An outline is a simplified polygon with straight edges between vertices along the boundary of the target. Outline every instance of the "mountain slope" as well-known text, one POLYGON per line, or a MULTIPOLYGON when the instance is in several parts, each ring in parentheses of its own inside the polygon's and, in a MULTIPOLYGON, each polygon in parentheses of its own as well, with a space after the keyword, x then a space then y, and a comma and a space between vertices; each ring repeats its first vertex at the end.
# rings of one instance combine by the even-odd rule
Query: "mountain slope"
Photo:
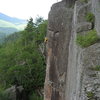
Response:
POLYGON ((26 23, 26 20, 16 18, 8 16, 2 13, 0 13, 0 19, 5 21, 10 22, 17 25, 26 23))
POLYGON ((21 24, 17 25, 14 24, 10 22, 5 21, 0 19, 0 27, 2 27, 9 28, 7 27, 12 28, 14 28, 18 30, 23 30, 26 25, 26 23, 21 24))
POLYGON ((4 39, 6 36, 6 34, 4 34, 0 33, 0 44, 2 44, 4 40, 4 39))
POLYGON ((0 27, 0 33, 2 34, 6 34, 7 35, 11 34, 15 32, 18 32, 18 29, 10 27, 0 27))
POLYGON ((6 34, 6 35, 19 31, 24 29, 25 27, 27 22, 25 21, 27 20, 24 20, 16 18, 11 17, 6 15, 2 13, 0 13, 0 33, 2 34, 6 34))
POLYGON ((15 24, 14 26, 14 24, 0 19, 0 27, 12 27, 17 28, 15 24))

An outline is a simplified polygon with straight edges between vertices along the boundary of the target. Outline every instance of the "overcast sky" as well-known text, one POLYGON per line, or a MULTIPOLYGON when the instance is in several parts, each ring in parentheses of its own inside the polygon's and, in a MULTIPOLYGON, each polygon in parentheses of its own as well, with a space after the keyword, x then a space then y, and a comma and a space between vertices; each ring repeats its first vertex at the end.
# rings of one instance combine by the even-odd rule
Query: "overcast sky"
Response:
POLYGON ((58 1, 62 1, 60 0, 0 0, 0 12, 1 12, 10 16, 19 18, 24 19, 29 19, 31 17, 36 18, 37 15, 44 17, 46 20, 48 17, 48 13, 52 4, 57 2, 58 1))

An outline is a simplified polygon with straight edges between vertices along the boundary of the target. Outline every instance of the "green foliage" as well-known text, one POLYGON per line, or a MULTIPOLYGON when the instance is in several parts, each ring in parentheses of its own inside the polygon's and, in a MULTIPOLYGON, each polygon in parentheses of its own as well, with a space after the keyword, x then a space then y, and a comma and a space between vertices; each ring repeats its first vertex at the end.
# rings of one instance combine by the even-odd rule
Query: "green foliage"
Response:
POLYGON ((47 33, 47 20, 44 21, 38 25, 37 30, 38 35, 37 33, 36 36, 36 42, 39 44, 44 42, 44 38, 46 34, 43 33, 47 33))
POLYGON ((99 65, 95 67, 96 72, 97 71, 100 71, 100 65, 99 65))
POLYGON ((24 87, 25 91, 29 92, 30 93, 34 90, 44 86, 45 72, 45 60, 41 53, 39 49, 39 45, 43 42, 45 34, 46 34, 47 26, 47 21, 42 21, 37 25, 33 23, 33 19, 31 18, 28 22, 27 26, 26 26, 25 30, 12 35, 7 38, 6 39, 5 44, 0 47, 0 85, 1 85, 6 88, 16 84, 21 85, 24 87))
POLYGON ((89 12, 88 14, 87 12, 86 19, 88 22, 92 22, 93 23, 95 19, 95 17, 93 13, 89 12))
POLYGON ((83 2, 88 3, 88 0, 80 0, 80 2, 83 2))
POLYGON ((20 35, 21 32, 16 32, 12 34, 7 36, 4 38, 4 42, 3 45, 7 43, 7 44, 11 42, 15 42, 17 39, 21 37, 21 33, 20 35))
POLYGON ((98 36, 97 37, 97 33, 96 30, 92 30, 88 31, 85 35, 80 35, 78 34, 77 36, 76 43, 82 47, 87 47, 95 43, 99 40, 100 40, 98 36))
POLYGON ((3 43, 6 36, 7 35, 1 32, 0 33, 0 44, 2 44, 3 43))
POLYGON ((43 22, 44 22, 43 18, 39 16, 36 18, 35 26, 37 26, 43 22))
POLYGON ((98 65, 94 67, 93 66, 92 70, 99 71, 100 71, 100 65, 98 65))
POLYGON ((30 100, 43 100, 43 97, 38 96, 37 94, 33 92, 31 96, 30 95, 30 100))
POLYGON ((94 97, 94 93, 92 92, 87 92, 87 96, 89 100, 93 99, 94 97))
POLYGON ((4 92, 4 89, 1 85, 0 88, 0 100, 11 100, 8 95, 4 92))
POLYGON ((33 30, 34 22, 33 24, 33 19, 31 17, 28 21, 27 25, 25 29, 27 32, 32 32, 33 30))
POLYGON ((0 100, 11 100, 8 95, 1 91, 0 92, 0 100))

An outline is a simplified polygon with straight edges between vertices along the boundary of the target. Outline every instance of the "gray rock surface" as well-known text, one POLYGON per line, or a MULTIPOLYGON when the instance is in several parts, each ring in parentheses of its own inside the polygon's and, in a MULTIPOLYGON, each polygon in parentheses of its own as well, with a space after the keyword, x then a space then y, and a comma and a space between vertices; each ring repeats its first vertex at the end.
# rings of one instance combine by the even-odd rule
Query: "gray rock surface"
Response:
POLYGON ((93 70, 93 68, 94 68, 99 65, 100 65, 100 43, 97 43, 83 50, 83 53, 82 51, 81 55, 83 70, 82 83, 81 81, 82 85, 81 90, 81 96, 80 100, 92 100, 90 99, 95 100, 100 100, 100 79, 99 75, 100 71, 93 70), (89 98, 90 93, 91 95, 89 98))
MULTIPOLYGON (((78 18, 80 10, 79 12, 79 10, 82 6, 80 2, 77 1, 74 8, 74 12, 73 23, 73 28, 71 36, 71 40, 69 46, 69 53, 68 66, 67 70, 66 74, 67 72, 66 83, 66 87, 65 87, 66 89, 65 93, 66 95, 65 100, 79 100, 80 95, 81 85, 80 83, 82 70, 80 55, 82 51, 82 50, 81 48, 77 46, 75 41, 76 41, 77 32, 77 28, 80 23, 82 24, 83 23, 84 23, 84 19, 83 21, 78 18)), ((80 14, 82 13, 83 15, 84 16, 85 16, 83 12, 80 13, 80 14)), ((85 18, 83 17, 82 19, 83 19, 85 18)))
POLYGON ((65 2, 61 2, 53 5, 49 14, 48 32, 47 37, 48 37, 47 50, 47 68, 46 73, 45 90, 45 100, 64 100, 65 84, 65 80, 67 68, 68 58, 68 49, 70 38, 71 29, 72 19, 72 9, 66 7, 66 3, 65 2))
POLYGON ((78 24, 77 23, 77 27, 76 32, 78 33, 90 30, 92 29, 92 24, 88 22, 83 22, 78 24))
POLYGON ((22 93, 24 89, 22 86, 15 87, 17 86, 12 86, 12 87, 5 90, 5 92, 9 97, 11 100, 23 100, 22 95, 22 93))
POLYGON ((78 1, 76 0, 64 0, 62 1, 66 2, 66 6, 70 8, 70 7, 74 7, 75 1, 78 1))
MULTIPOLYGON (((82 48, 77 45, 75 41, 76 41, 77 34, 81 34, 85 33, 93 28, 91 23, 86 21, 86 14, 90 12, 94 13, 96 19, 95 24, 97 32, 99 32, 100 26, 99 27, 100 16, 99 14, 95 15, 96 12, 92 12, 95 7, 96 10, 96 6, 94 5, 93 4, 95 0, 88 0, 88 2, 86 2, 78 0, 62 0, 64 1, 54 4, 51 8, 51 10, 49 14, 48 33, 47 32, 48 41, 46 46, 47 50, 47 65, 45 83, 45 87, 44 91, 45 97, 44 95, 44 100, 100 100, 100 72, 98 71, 91 70, 91 67, 98 65, 100 65, 100 43, 96 43, 91 46, 87 48, 82 48), (74 9, 72 7, 75 2, 74 9)), ((100 1, 96 0, 96 3, 100 1)))
POLYGON ((92 0, 92 10, 95 16, 95 23, 96 29, 98 33, 99 37, 100 35, 100 0, 92 0))
POLYGON ((16 100, 16 91, 15 86, 11 86, 13 87, 7 89, 5 92, 7 95, 8 93, 9 98, 12 100, 16 100))

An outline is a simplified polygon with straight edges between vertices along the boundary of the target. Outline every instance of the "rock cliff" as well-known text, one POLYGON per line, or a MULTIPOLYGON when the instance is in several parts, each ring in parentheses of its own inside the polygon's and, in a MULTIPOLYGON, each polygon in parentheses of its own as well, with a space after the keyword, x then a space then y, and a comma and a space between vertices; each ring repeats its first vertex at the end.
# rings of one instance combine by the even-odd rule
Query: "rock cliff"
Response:
POLYGON ((99 9, 100 11, 100 1, 98 0, 64 0, 62 1, 57 3, 52 6, 49 14, 48 23, 48 29, 47 36, 48 40, 46 44, 47 56, 47 65, 45 83, 44 92, 45 90, 44 96, 44 100, 100 100, 100 41, 100 14, 99 9), (97 34, 95 38, 95 42, 91 41, 94 40, 94 36, 89 36, 88 40, 83 40, 79 42, 82 43, 84 42, 87 43, 83 48, 82 45, 77 43, 77 39, 81 34, 81 37, 88 36, 87 34, 91 32, 94 34, 94 29, 97 34))

